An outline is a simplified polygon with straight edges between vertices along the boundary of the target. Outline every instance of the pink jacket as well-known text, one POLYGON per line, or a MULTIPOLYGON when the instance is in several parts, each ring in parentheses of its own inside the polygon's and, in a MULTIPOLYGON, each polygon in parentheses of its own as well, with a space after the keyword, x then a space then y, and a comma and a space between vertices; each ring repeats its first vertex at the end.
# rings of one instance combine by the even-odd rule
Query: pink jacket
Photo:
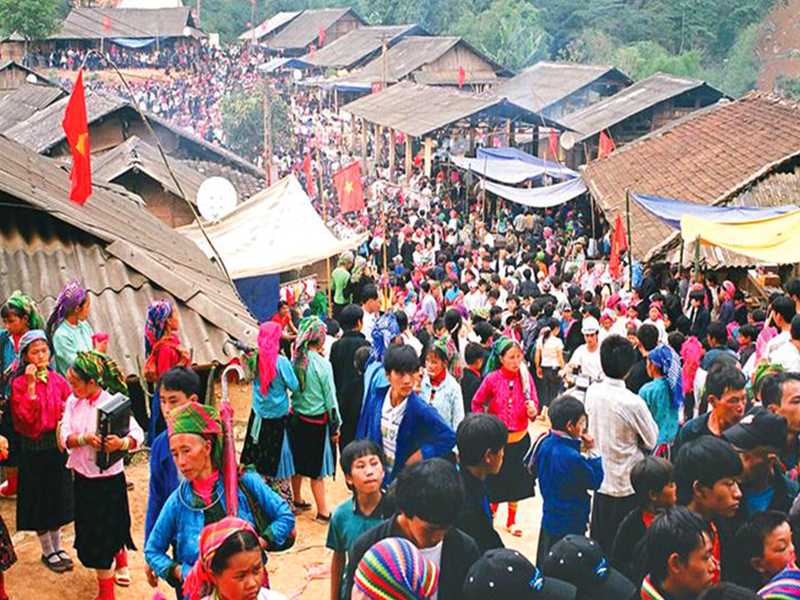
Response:
MULTIPOLYGON (((474 395, 471 406, 473 412, 485 412, 496 416, 506 425, 510 432, 515 432, 527 430, 529 422, 527 414, 526 397, 522 384, 522 370, 513 380, 501 369, 497 369, 487 375, 474 395)), ((534 383, 528 371, 524 372, 529 380, 530 398, 538 408, 538 398, 534 383)))

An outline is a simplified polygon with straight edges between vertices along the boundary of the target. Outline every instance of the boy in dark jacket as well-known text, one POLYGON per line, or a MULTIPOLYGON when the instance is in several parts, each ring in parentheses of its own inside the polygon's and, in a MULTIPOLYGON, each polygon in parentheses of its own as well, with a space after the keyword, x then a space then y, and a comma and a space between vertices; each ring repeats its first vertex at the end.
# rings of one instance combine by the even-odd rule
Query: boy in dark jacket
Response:
POLYGON ((479 344, 472 342, 466 346, 464 356, 466 364, 460 383, 464 405, 464 415, 470 414, 472 400, 483 379, 482 374, 482 370, 486 352, 484 348, 479 344))
POLYGON ((376 542, 389 537, 402 537, 413 543, 427 559, 435 563, 439 571, 438 600, 461 600, 464 581, 469 568, 480 556, 476 543, 472 538, 455 527, 454 522, 460 511, 464 501, 463 486, 455 466, 443 459, 433 458, 406 466, 398 476, 395 491, 397 512, 392 518, 369 530, 359 537, 353 547, 345 578, 345 598, 351 598, 356 567, 364 555, 376 542))
POLYGON ((583 403, 572 396, 562 395, 551 404, 548 414, 553 428, 537 445, 534 456, 534 464, 544 502, 544 507, 537 554, 537 565, 541 563, 552 545, 568 534, 584 535, 589 521, 590 505, 588 490, 597 490, 603 481, 604 473, 600 456, 593 452, 594 440, 586 433, 587 417, 583 403))
POLYGON ((641 555, 642 543, 648 528, 657 514, 675 505, 677 500, 677 490, 671 463, 662 457, 648 456, 637 463, 631 471, 630 479, 640 505, 626 516, 618 528, 610 558, 611 564, 637 585, 645 574, 639 571, 638 559, 641 555))
POLYGON ((457 431, 457 442, 461 477, 466 495, 464 504, 455 526, 475 539, 481 554, 491 549, 505 547, 493 526, 493 520, 485 484, 486 476, 498 474, 502 466, 508 434, 507 427, 495 416, 482 413, 471 413, 460 424, 457 431))

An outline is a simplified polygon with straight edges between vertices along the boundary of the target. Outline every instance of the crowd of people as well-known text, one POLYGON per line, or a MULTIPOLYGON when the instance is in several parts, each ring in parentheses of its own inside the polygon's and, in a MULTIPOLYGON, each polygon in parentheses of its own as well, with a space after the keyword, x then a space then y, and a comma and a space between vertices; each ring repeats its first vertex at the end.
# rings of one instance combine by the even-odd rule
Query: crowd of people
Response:
MULTIPOLYGON (((158 69, 168 71, 192 71, 195 66, 208 58, 209 47, 204 44, 190 44, 178 42, 172 42, 159 45, 153 40, 149 45, 139 48, 129 48, 109 40, 103 49, 104 53, 120 68, 133 69, 158 69)), ((89 71, 107 69, 108 65, 97 52, 91 53, 84 47, 68 45, 54 48, 48 53, 34 51, 27 54, 24 59, 27 66, 39 69, 53 69, 77 71, 82 65, 89 71)))

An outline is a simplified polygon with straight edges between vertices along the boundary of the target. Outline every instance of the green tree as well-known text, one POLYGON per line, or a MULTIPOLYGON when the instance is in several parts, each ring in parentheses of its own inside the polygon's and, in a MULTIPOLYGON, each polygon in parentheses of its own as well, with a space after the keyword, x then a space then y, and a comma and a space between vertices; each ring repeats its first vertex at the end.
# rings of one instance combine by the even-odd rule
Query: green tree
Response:
POLYGON ((757 24, 753 24, 740 31, 725 60, 719 65, 709 69, 708 80, 719 88, 732 96, 737 97, 756 87, 761 62, 756 51, 756 47, 759 36, 759 28, 757 24))
MULTIPOLYGON (((263 104, 263 89, 256 92, 232 92, 223 97, 220 106, 222 117, 222 124, 227 146, 233 151, 253 161, 263 155, 264 119, 263 104)), ((288 105, 274 93, 271 96, 271 118, 273 151, 277 153, 293 149, 294 143, 288 105)))
POLYGON ((539 13, 531 4, 517 0, 495 0, 480 12, 466 12, 457 22, 453 31, 499 63, 514 70, 524 67, 547 54, 546 39, 547 35, 540 22, 539 13))
POLYGON ((0 34, 5 36, 15 32, 24 37, 26 41, 46 38, 57 28, 61 14, 62 4, 61 0, 0 0, 0 34))

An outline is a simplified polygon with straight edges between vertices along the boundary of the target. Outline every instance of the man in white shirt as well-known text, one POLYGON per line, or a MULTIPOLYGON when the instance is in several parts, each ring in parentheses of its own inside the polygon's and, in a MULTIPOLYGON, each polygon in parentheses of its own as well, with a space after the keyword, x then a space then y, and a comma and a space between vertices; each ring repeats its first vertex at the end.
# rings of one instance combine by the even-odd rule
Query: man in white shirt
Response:
POLYGON ((796 315, 791 321, 790 332, 790 341, 781 345, 770 354, 770 362, 774 364, 780 364, 787 372, 800 372, 800 315, 796 315))
POLYGON ((566 375, 568 376, 574 371, 579 369, 581 375, 589 377, 594 381, 602 379, 603 371, 601 364, 601 356, 599 340, 599 333, 600 327, 598 321, 593 317, 587 317, 582 320, 581 327, 581 332, 584 337, 585 343, 576 349, 566 367, 566 375))
POLYGON ((373 284, 368 284, 363 287, 362 294, 362 308, 364 312, 361 331, 369 342, 372 338, 372 330, 380 315, 380 301, 377 287, 373 284))
POLYGON ((769 340, 766 347, 766 352, 769 362, 774 362, 773 355, 779 348, 785 344, 790 342, 791 338, 790 330, 792 320, 796 314, 795 309, 795 303, 787 295, 783 295, 776 298, 771 305, 770 316, 768 320, 772 322, 779 332, 777 336, 769 340))
POLYGON ((639 505, 630 480, 630 472, 634 465, 656 446, 658 434, 658 427, 644 401, 626 388, 624 378, 636 360, 636 351, 627 339, 616 335, 610 335, 603 342, 600 349, 602 369, 605 377, 601 382, 591 385, 586 392, 585 404, 589 423, 589 432, 603 461, 604 479, 599 490, 595 493, 591 519, 591 537, 599 543, 606 552, 610 551, 618 526, 627 514, 639 505))

